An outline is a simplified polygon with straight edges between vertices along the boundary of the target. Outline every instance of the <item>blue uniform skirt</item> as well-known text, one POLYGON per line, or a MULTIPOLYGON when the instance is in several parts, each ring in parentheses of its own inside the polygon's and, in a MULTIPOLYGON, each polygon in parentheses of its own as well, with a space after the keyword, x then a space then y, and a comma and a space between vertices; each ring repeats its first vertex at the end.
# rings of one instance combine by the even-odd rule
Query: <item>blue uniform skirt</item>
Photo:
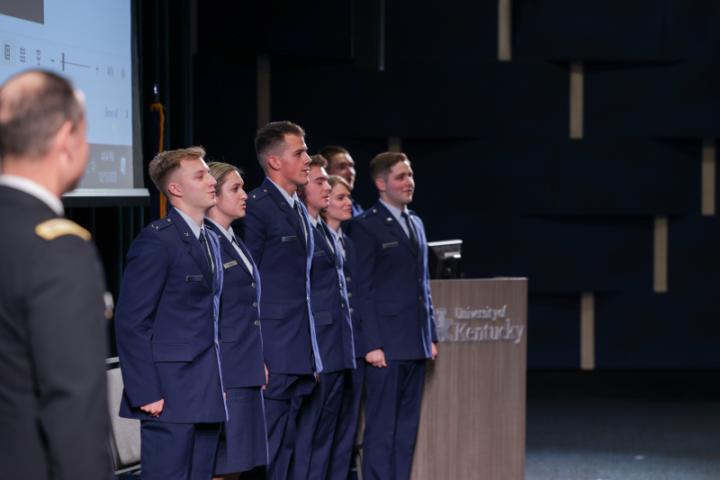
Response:
POLYGON ((247 387, 245 388, 231 388, 226 391, 226 398, 229 420, 223 426, 217 453, 214 475, 222 475, 251 470, 256 467, 266 465, 268 461, 268 453, 264 406, 261 387, 247 387))

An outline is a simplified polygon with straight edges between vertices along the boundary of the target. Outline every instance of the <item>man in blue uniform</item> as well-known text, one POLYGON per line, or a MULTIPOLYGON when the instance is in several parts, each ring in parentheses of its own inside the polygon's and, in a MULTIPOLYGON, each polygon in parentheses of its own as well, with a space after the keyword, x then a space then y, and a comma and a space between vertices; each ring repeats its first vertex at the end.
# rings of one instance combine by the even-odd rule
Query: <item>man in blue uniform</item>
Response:
POLYGON ((357 254, 357 291, 361 315, 367 362, 371 365, 366 372, 366 423, 363 445, 363 477, 367 479, 409 479, 417 433, 424 380, 426 359, 433 359, 437 356, 436 336, 427 265, 427 244, 422 220, 406 207, 412 201, 415 185, 410 161, 404 153, 386 152, 374 157, 370 165, 370 172, 380 196, 379 202, 352 221, 351 232, 357 254))
POLYGON ((268 477, 272 479, 290 479, 293 456, 297 439, 311 432, 298 431, 298 414, 315 387, 316 377, 323 367, 315 333, 315 325, 310 308, 310 292, 309 275, 314 247, 314 235, 305 208, 296 195, 297 187, 308 182, 309 158, 302 128, 290 122, 271 122, 257 132, 255 143, 256 153, 266 177, 258 188, 250 192, 244 224, 244 240, 258 268, 263 284, 260 311, 263 334, 265 361, 270 373, 265 399, 269 457, 268 477))
POLYGON ((202 225, 206 210, 215 204, 215 179, 209 174, 202 147, 161 152, 150 162, 149 173, 157 188, 167 196, 173 208, 167 217, 153 222, 140 233, 131 246, 120 292, 116 317, 116 336, 125 389, 121 406, 121 416, 141 419, 141 455, 143 479, 179 479, 206 480, 211 479, 221 422, 227 419, 218 346, 218 309, 223 277, 217 236, 202 225))
POLYGON ((301 196, 307 208, 315 241, 311 273, 311 302, 324 369, 318 385, 309 402, 308 407, 301 417, 301 429, 307 428, 312 434, 301 438, 295 462, 297 470, 303 478, 320 480, 331 479, 329 466, 335 443, 335 433, 342 405, 346 378, 350 378, 350 371, 355 368, 355 357, 352 327, 341 251, 335 238, 321 217, 320 212, 328 207, 331 189, 325 169, 327 162, 321 155, 314 155, 310 163, 309 181, 301 190, 301 196))

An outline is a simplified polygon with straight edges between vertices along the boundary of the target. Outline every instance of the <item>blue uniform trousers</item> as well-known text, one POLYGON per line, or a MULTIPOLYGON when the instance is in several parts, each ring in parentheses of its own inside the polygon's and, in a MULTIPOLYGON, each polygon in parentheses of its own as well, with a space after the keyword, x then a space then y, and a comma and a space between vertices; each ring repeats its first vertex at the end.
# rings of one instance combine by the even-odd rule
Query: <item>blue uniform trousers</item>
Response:
POLYGON ((299 433, 296 446, 296 453, 290 478, 296 479, 319 480, 329 478, 328 473, 329 462, 333 451, 334 438, 342 403, 345 379, 345 371, 320 373, 320 380, 307 405, 301 412, 299 423, 299 433))
POLYGON ((176 423, 144 420, 141 423, 141 468, 143 480, 210 480, 212 477, 221 424, 220 423, 206 424, 176 423))
POLYGON ((419 423, 421 403, 425 376, 425 360, 387 360, 387 368, 378 368, 368 365, 366 369, 366 423, 363 441, 363 479, 368 480, 405 480, 410 478, 413 456, 419 423))
POLYGON ((365 376, 365 369, 369 368, 363 358, 356 358, 356 369, 346 371, 346 376, 341 407, 336 429, 333 452, 330 461, 327 478, 334 480, 348 478, 351 467, 359 419, 365 376))
POLYGON ((300 413, 307 403, 315 388, 316 383, 313 375, 298 375, 276 374, 270 372, 268 386, 264 392, 266 421, 268 438, 268 460, 267 479, 272 480, 286 480, 291 478, 291 468, 299 435, 298 424, 300 413))

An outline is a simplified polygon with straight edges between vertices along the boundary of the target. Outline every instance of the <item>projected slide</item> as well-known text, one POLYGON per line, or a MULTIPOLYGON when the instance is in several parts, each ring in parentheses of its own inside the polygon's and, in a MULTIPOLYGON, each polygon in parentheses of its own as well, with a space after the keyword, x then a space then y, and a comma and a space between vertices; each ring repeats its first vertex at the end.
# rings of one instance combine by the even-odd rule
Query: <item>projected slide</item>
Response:
POLYGON ((79 189, 129 189, 134 187, 133 176, 133 71, 131 34, 132 30, 130 0, 2 0, 0 7, 0 81, 19 71, 38 67, 58 72, 70 78, 86 97, 90 159, 85 176, 80 185, 79 189))

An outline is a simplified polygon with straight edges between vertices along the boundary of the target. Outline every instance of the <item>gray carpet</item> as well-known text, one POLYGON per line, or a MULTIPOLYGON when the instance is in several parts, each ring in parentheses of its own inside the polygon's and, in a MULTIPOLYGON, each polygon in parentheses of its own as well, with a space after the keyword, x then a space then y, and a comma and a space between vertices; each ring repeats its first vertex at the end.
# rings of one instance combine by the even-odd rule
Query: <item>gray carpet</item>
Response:
POLYGON ((646 372, 531 372, 529 376, 528 393, 526 480, 720 480, 720 376, 713 372, 674 372, 670 373, 646 372))

